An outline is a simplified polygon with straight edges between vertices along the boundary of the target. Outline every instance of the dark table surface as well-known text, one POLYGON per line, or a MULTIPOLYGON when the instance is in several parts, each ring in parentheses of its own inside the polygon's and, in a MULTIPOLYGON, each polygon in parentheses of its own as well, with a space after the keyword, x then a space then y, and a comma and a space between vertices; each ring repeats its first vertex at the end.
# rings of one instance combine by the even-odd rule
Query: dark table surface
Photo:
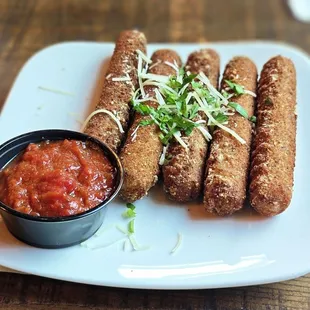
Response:
MULTIPOLYGON (((120 31, 129 28, 137 28, 145 32, 149 42, 196 42, 230 40, 245 40, 262 39, 284 41, 298 46, 310 53, 310 24, 303 24, 293 19, 284 1, 277 0, 148 0, 31 0, 0 0, 0 110, 13 81, 21 67, 30 56, 39 50, 53 43, 70 40, 114 41, 120 31)), ((33 276, 8 273, 0 273, 0 308, 7 309, 89 309, 136 309, 140 308, 159 309, 208 309, 212 310, 255 309, 277 310, 310 309, 310 275, 294 280, 273 284, 240 288, 191 291, 170 291, 121 289, 83 285, 41 278, 33 276)))

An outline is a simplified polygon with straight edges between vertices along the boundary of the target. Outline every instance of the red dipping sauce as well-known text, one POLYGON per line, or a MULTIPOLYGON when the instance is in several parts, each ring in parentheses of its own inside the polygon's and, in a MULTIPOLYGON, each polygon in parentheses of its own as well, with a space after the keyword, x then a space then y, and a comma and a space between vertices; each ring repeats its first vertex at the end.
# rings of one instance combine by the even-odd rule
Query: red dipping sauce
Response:
POLYGON ((0 172, 0 201, 17 211, 34 216, 55 217, 68 216, 78 214, 93 208, 103 201, 110 197, 114 192, 116 180, 116 169, 105 155, 101 149, 91 143, 73 140, 64 140, 60 141, 46 141, 36 144, 29 144, 25 151, 0 172))

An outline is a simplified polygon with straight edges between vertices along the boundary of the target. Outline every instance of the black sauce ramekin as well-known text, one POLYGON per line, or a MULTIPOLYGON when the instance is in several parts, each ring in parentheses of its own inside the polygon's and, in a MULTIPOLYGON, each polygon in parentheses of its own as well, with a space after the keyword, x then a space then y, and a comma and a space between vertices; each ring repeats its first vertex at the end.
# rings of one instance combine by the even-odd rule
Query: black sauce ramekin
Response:
POLYGON ((98 145, 117 170, 115 190, 109 198, 93 208, 85 212, 75 215, 63 217, 37 217, 21 213, 11 208, 0 201, 0 213, 8 229, 17 239, 35 247, 55 249, 72 246, 80 243, 91 237, 101 226, 106 212, 106 207, 116 196, 121 188, 123 181, 123 169, 120 161, 118 157, 108 146, 96 139, 83 133, 66 130, 51 129, 31 132, 18 136, 6 142, 0 146, 0 171, 9 163, 31 143, 38 143, 47 140, 51 141, 68 139, 94 143, 98 145))

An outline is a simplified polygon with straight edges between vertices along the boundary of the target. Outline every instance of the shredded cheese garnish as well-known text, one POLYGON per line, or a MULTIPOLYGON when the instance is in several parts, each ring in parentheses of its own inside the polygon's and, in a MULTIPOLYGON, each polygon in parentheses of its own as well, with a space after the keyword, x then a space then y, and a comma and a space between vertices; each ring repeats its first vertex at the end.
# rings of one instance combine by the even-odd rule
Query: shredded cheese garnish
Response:
POLYGON ((146 79, 151 80, 156 82, 167 83, 169 81, 169 77, 168 76, 152 74, 150 73, 141 73, 140 76, 142 79, 146 79))
POLYGON ((130 241, 132 246, 135 251, 139 251, 146 250, 150 249, 150 246, 143 246, 139 245, 133 235, 134 234, 129 234, 128 237, 129 241, 130 241))
POLYGON ((244 93, 248 94, 254 97, 256 97, 256 94, 253 92, 249 90, 244 90, 244 93))
MULTIPOLYGON (((138 57, 138 70, 139 89, 135 92, 132 100, 134 110, 143 115, 148 115, 152 121, 141 120, 141 125, 148 125, 154 123, 158 125, 161 131, 160 138, 166 147, 172 137, 182 146, 187 150, 188 147, 184 140, 184 136, 190 134, 196 126, 208 142, 213 138, 206 126, 217 126, 226 131, 233 136, 241 143, 245 143, 244 139, 239 136, 236 132, 227 126, 229 116, 237 112, 252 121, 253 117, 250 118, 242 107, 236 103, 228 101, 235 95, 223 90, 223 93, 219 92, 211 83, 207 76, 202 71, 198 74, 192 74, 188 71, 184 73, 184 69, 179 69, 175 60, 174 63, 167 61, 163 62, 172 68, 176 71, 176 75, 171 77, 148 73, 146 69, 151 60, 145 56, 141 51, 137 51, 138 57), (155 99, 151 98, 159 104, 156 109, 143 104, 146 100, 146 96, 143 86, 154 86, 155 99), (198 113, 205 118, 195 122, 192 119, 197 119, 198 113)), ((243 86, 237 84, 226 80, 229 90, 235 91, 238 95, 246 93, 255 96, 253 92, 245 90, 243 86)), ((159 161, 162 165, 164 161, 164 156, 167 149, 165 147, 159 161)), ((133 132, 133 140, 136 136, 136 132, 133 132)), ((151 69, 157 63, 150 65, 151 69)))
POLYGON ((114 77, 113 76, 112 81, 117 82, 122 82, 122 81, 126 82, 127 81, 131 81, 131 78, 129 76, 126 76, 122 77, 114 77))
POLYGON ((127 231, 122 227, 118 225, 114 226, 121 232, 122 232, 122 233, 127 235, 127 231))
POLYGON ((158 89, 157 88, 153 91, 155 92, 156 99, 159 105, 164 106, 166 104, 163 97, 158 89))
MULTIPOLYGON (((228 101, 233 97, 245 94, 256 96, 254 92, 245 90, 243 86, 228 80, 225 80, 227 87, 220 92, 213 86, 207 76, 202 71, 198 74, 193 74, 189 71, 185 72, 184 68, 179 68, 176 61, 172 63, 168 61, 163 62, 175 70, 175 75, 170 76, 166 76, 149 73, 148 70, 161 62, 152 63, 151 59, 146 56, 141 51, 137 50, 138 65, 137 66, 137 72, 139 88, 135 90, 132 100, 133 108, 136 112, 150 117, 142 120, 139 125, 144 126, 152 124, 158 125, 160 132, 159 137, 164 146, 163 152, 159 162, 163 164, 168 145, 171 139, 175 139, 180 145, 186 149, 188 148, 184 138, 190 135, 194 128, 198 129, 207 141, 211 141, 212 137, 207 126, 216 126, 224 130, 233 136, 241 143, 245 143, 244 139, 238 135, 235 131, 227 126, 229 116, 238 113, 254 123, 255 117, 249 116, 247 112, 242 106, 235 102, 228 101), (144 86, 153 86, 155 98, 151 98, 146 94, 144 86), (158 103, 157 107, 147 104, 147 101, 152 101, 158 103)), ((138 127, 131 133, 132 141, 136 139, 138 127)), ((115 78, 117 79, 126 80, 126 77, 115 78)))
POLYGON ((85 129, 91 118, 96 115, 102 113, 104 113, 108 115, 114 120, 118 127, 121 133, 124 133, 124 130, 120 121, 113 113, 105 109, 99 109, 94 111, 93 111, 86 119, 83 125, 82 126, 81 131, 83 132, 85 129))
POLYGON ((173 249, 171 250, 170 254, 172 254, 176 252, 180 247, 182 243, 183 237, 181 233, 178 233, 178 237, 177 242, 173 249))
POLYGON ((67 96, 76 96, 72 93, 60 90, 49 88, 48 87, 38 86, 38 89, 50 92, 57 94, 59 94, 67 96))
POLYGON ((158 60, 159 61, 157 61, 150 66, 149 69, 151 69, 160 64, 162 62, 158 60))
POLYGON ((203 72, 200 72, 198 76, 197 76, 200 81, 206 85, 211 93, 212 93, 215 98, 218 97, 222 100, 223 100, 223 103, 227 105, 228 104, 228 100, 218 91, 216 89, 211 83, 207 77, 203 72))
POLYGON ((139 124, 132 133, 131 136, 134 136, 137 132, 140 126, 139 124))
POLYGON ((168 151, 169 143, 168 145, 163 147, 163 151, 160 158, 159 163, 159 165, 164 165, 166 156, 167 149, 168 151))
POLYGON ((202 126, 198 126, 197 128, 198 128, 207 141, 210 141, 212 138, 211 134, 208 132, 207 128, 206 128, 202 126))
POLYGON ((190 83, 188 83, 184 85, 179 92, 178 95, 182 95, 187 88, 189 84, 190 83))
POLYGON ((182 140, 180 131, 173 134, 173 135, 178 142, 186 149, 188 149, 188 147, 186 143, 182 140))
POLYGON ((139 91, 140 91, 143 98, 146 96, 143 86, 141 75, 142 74, 143 74, 142 66, 143 64, 143 59, 140 52, 139 54, 138 52, 138 62, 137 71, 138 77, 139 91))
POLYGON ((142 51, 138 50, 136 50, 136 51, 138 55, 139 56, 148 64, 152 64, 152 60, 145 55, 142 51))
POLYGON ((176 72, 177 74, 179 71, 179 69, 176 63, 174 64, 170 63, 172 62, 166 61, 164 63, 174 69, 176 72))
POLYGON ((143 82, 143 86, 144 86, 148 85, 155 86, 159 87, 159 89, 162 88, 167 90, 177 95, 177 92, 170 87, 165 84, 153 81, 154 80, 148 80, 145 82, 143 82))

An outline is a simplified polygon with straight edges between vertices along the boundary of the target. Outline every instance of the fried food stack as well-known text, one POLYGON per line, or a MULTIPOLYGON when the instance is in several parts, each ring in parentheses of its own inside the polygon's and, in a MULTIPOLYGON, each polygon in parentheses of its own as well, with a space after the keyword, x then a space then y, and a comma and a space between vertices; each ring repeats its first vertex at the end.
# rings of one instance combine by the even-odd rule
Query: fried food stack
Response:
MULTIPOLYGON (((244 109, 251 120, 256 117, 256 124, 236 112, 228 118, 227 127, 240 136, 245 143, 241 143, 222 128, 215 128, 211 141, 207 142, 202 133, 196 127, 189 136, 184 135, 183 139, 189 147, 185 148, 175 140, 168 145, 165 156, 170 158, 161 168, 159 162, 163 152, 163 144, 159 138, 160 128, 155 122, 147 126, 138 126, 143 121, 151 121, 150 116, 132 112, 131 100, 136 90, 140 87, 137 73, 138 65, 137 50, 146 54, 146 37, 139 31, 124 31, 119 35, 106 77, 97 109, 111 112, 116 115, 123 129, 106 113, 97 113, 91 118, 86 127, 85 132, 99 139, 120 155, 124 170, 124 184, 120 194, 125 201, 133 202, 144 197, 160 178, 162 173, 164 189, 170 199, 180 202, 202 199, 204 208, 209 212, 219 215, 229 215, 243 208, 248 195, 251 204, 261 215, 272 216, 281 213, 289 206, 292 196, 295 159, 296 115, 296 75, 294 65, 290 60, 282 56, 277 56, 269 60, 263 67, 257 87, 257 69, 252 60, 246 57, 238 56, 231 59, 225 68, 219 90, 224 93, 229 89, 227 81, 240 85, 249 92, 230 95, 231 100, 244 109), (256 99, 252 93, 258 94, 256 99)), ((190 54, 183 68, 193 74, 205 73, 213 87, 217 88, 220 71, 220 58, 216 51, 209 49, 201 49, 190 54)), ((176 70, 182 67, 181 59, 174 50, 157 50, 151 58, 153 66, 149 66, 147 73, 170 77, 176 75, 176 70)), ((157 85, 145 86, 145 91, 150 98, 155 98, 157 85)), ((150 99, 145 105, 155 109, 158 107, 158 101, 150 99)), ((193 121, 209 121, 202 112, 193 121)))

